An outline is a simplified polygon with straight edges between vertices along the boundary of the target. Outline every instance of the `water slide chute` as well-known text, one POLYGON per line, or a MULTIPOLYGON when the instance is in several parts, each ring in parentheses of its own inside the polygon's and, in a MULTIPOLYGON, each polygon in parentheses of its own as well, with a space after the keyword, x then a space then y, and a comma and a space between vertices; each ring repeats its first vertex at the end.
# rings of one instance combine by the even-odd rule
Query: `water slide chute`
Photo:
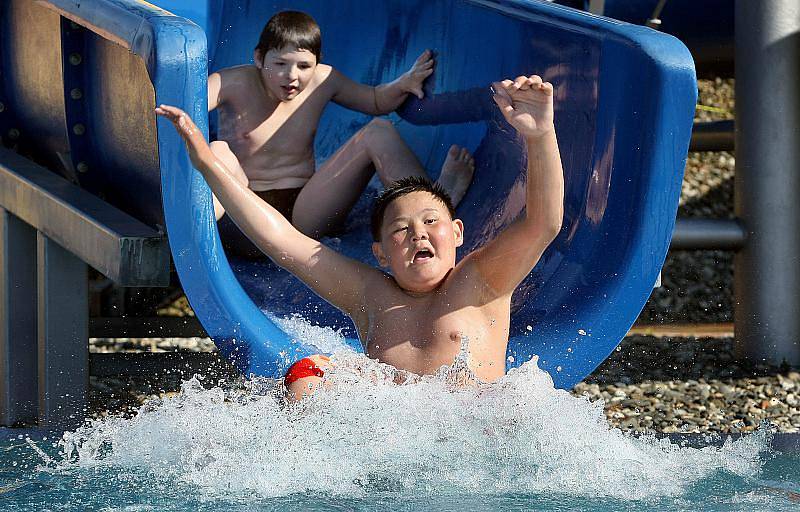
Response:
MULTIPOLYGON (((15 0, 3 4, 0 64, 4 78, 0 99, 8 107, 0 122, 22 127, 35 138, 40 160, 148 224, 166 228, 177 272, 194 311, 221 351, 246 374, 278 376, 295 360, 318 349, 292 339, 269 318, 298 312, 313 322, 343 328, 358 349, 349 320, 273 264, 228 260, 219 242, 209 188, 190 164, 173 127, 151 114, 155 103, 169 103, 185 109, 206 132, 206 79, 208 70, 248 62, 262 26, 274 12, 284 9, 304 10, 314 16, 323 30, 323 60, 362 83, 377 84, 397 77, 426 47, 436 50, 438 64, 424 100, 410 100, 391 118, 426 167, 438 170, 451 143, 467 146, 476 155, 476 179, 457 212, 467 226, 465 253, 493 237, 524 210, 524 155, 522 146, 491 103, 487 85, 498 78, 537 73, 556 86, 556 127, 565 168, 566 194, 564 228, 514 297, 508 367, 514 367, 538 355, 558 387, 570 387, 585 377, 615 348, 643 307, 665 258, 674 223, 696 98, 694 67, 687 49, 675 38, 649 29, 604 19, 545 2, 504 0, 384 1, 211 2, 192 14, 207 30, 145 2, 130 0, 49 0, 37 3, 15 0), (36 49, 43 44, 57 55, 36 60, 36 49), (78 116, 86 125, 85 137, 70 129, 78 116), (69 98, 76 86, 85 91, 78 107, 69 98)), ((322 161, 370 119, 333 105, 326 110, 319 127, 315 150, 322 161)), ((371 260, 365 217, 372 191, 355 208, 345 235, 325 242, 354 257, 371 260)))

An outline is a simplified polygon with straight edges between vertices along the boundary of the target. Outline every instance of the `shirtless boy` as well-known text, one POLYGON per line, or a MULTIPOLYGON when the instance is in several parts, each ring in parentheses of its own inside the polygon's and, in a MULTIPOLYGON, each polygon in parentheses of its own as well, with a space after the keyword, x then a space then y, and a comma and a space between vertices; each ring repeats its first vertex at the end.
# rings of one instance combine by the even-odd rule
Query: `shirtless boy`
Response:
MULTIPOLYGON (((526 212, 498 236, 456 263, 456 248, 462 244, 464 225, 454 216, 445 194, 418 181, 390 187, 378 201, 375 219, 373 253, 381 266, 390 270, 390 274, 344 256, 302 233, 237 179, 209 147, 189 117, 179 109, 162 105, 155 112, 171 120, 186 142, 193 165, 201 171, 230 216, 261 250, 353 320, 368 356, 400 369, 420 374, 432 374, 442 366, 452 364, 464 337, 469 339, 468 366, 480 380, 491 382, 504 376, 512 292, 528 274, 560 230, 563 216, 564 178, 553 122, 553 87, 534 74, 493 84, 495 101, 506 119, 525 140, 528 158, 526 212)), ((298 361, 287 374, 286 382, 290 397, 298 398, 320 386, 328 361, 320 355, 298 361)))
MULTIPOLYGON (((374 87, 353 82, 330 66, 319 63, 321 52, 320 28, 308 14, 285 10, 273 16, 264 28, 254 52, 254 65, 239 65, 211 74, 208 79, 208 109, 219 109, 219 141, 211 142, 211 149, 237 179, 278 210, 301 232, 317 239, 340 227, 375 171, 385 185, 407 176, 426 176, 425 170, 390 122, 384 119, 375 119, 359 131, 316 171, 312 144, 323 108, 331 101, 353 110, 372 115, 388 114, 400 106, 410 93, 422 98, 422 83, 433 71, 434 62, 430 51, 425 51, 408 71, 392 82, 374 87)), ((472 156, 464 149, 454 145, 450 149, 438 181, 457 203, 471 183, 474 168, 472 156)), ((250 245, 227 220, 220 223, 220 231, 227 246, 244 256, 258 249, 237 250, 236 244, 250 245)), ((218 220, 224 215, 225 209, 215 197, 215 213, 218 220)))

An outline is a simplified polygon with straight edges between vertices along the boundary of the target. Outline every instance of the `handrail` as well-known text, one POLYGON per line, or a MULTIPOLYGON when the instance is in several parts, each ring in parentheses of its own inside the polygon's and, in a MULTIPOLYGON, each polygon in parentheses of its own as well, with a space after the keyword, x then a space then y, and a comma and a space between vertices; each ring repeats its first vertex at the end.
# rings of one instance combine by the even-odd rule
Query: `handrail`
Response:
POLYGON ((121 286, 169 286, 169 248, 165 235, 153 229, 52 172, 9 150, 0 148, 0 206, 36 229, 121 286))

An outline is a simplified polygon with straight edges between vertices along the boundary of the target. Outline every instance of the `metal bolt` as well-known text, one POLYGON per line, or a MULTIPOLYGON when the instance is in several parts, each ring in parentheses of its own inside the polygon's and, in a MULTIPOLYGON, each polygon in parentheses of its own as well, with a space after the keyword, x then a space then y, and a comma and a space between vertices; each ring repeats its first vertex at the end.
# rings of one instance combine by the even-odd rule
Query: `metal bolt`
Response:
POLYGON ((655 18, 647 21, 646 24, 647 27, 657 30, 660 30, 662 24, 662 20, 660 19, 655 18))
POLYGON ((83 94, 81 89, 79 88, 74 88, 70 90, 70 95, 73 100, 77 100, 81 99, 83 94))
POLYGON ((17 129, 13 128, 9 130, 8 135, 11 140, 15 140, 19 138, 21 132, 17 129))
POLYGON ((78 53, 71 53, 69 57, 69 62, 74 66, 81 64, 82 60, 82 56, 78 53))
POLYGON ((88 172, 88 165, 85 163, 87 162, 79 162, 76 167, 79 173, 84 173, 88 172))
POLYGON ((85 126, 80 123, 78 123, 73 126, 73 133, 79 136, 84 134, 86 130, 85 126))

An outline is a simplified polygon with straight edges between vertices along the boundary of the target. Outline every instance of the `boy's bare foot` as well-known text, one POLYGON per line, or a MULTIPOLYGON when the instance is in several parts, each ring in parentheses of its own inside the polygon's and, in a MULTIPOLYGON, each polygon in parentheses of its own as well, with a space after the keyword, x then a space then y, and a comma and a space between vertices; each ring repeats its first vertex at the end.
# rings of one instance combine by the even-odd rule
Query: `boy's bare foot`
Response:
POLYGON ((466 148, 462 148, 456 145, 452 145, 448 152, 446 159, 442 167, 438 182, 447 192, 450 196, 454 206, 458 205, 464 196, 472 181, 475 166, 473 157, 466 148))

